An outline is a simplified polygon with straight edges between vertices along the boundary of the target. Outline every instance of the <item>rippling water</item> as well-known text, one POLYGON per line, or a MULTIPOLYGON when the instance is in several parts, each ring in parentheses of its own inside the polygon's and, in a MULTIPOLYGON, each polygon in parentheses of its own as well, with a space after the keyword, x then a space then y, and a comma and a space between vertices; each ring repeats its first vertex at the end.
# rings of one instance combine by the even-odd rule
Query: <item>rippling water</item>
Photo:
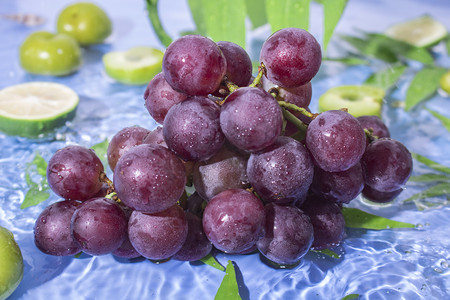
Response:
MULTIPOLYGON (((22 210, 19 207, 27 190, 24 174, 28 163, 38 151, 47 161, 56 150, 68 144, 78 144, 89 147, 111 137, 125 126, 138 125, 150 129, 157 126, 145 110, 142 96, 145 88, 125 86, 113 82, 104 75, 99 59, 103 53, 119 45, 115 43, 89 48, 84 51, 84 66, 77 74, 54 80, 72 87, 81 97, 76 117, 68 126, 51 135, 35 140, 0 135, 1 144, 0 159, 0 224, 13 232, 21 248, 25 263, 24 279, 10 299, 213 299, 223 277, 223 272, 201 263, 189 263, 174 261, 158 264, 145 260, 120 260, 110 255, 95 257, 84 255, 78 258, 59 258, 42 254, 33 244, 33 224, 40 212, 49 204, 59 199, 54 195, 40 205, 22 210)), ((357 199, 351 205, 360 209, 400 221, 420 224, 416 229, 398 229, 377 231, 348 229, 346 241, 332 250, 341 255, 338 260, 312 251, 293 269, 274 269, 262 262, 258 254, 238 256, 217 254, 217 259, 225 266, 228 260, 234 261, 242 299, 340 299, 349 294, 359 294, 361 299, 448 299, 450 295, 450 237, 447 232, 450 221, 450 207, 444 206, 438 209, 419 211, 412 205, 403 205, 401 201, 422 188, 408 183, 406 191, 391 206, 373 206, 357 199)), ((399 89, 387 100, 383 113, 393 137, 405 143, 410 150, 427 156, 443 164, 449 165, 450 135, 438 121, 422 110, 407 114, 389 106, 395 101, 403 99, 410 74, 406 74, 399 84, 399 89)), ((330 87, 343 84, 359 84, 372 72, 369 67, 346 67, 333 63, 325 63, 313 82, 313 112, 317 109, 317 97, 330 87)), ((17 65, 7 64, 9 77, 4 81, 10 84, 28 81, 50 79, 24 74, 17 65)), ((449 99, 437 95, 426 105, 435 110, 450 111, 449 99)), ((0 23, 0 32, 23 37, 29 32, 12 24, 0 23)), ((20 39, 10 39, 8 48, 0 51, 1 58, 13 58, 20 39)), ((416 164, 414 174, 425 173, 425 167, 416 164)), ((450 66, 448 59, 444 57, 439 62, 445 66, 450 66)), ((120 24, 129 24, 118 16, 120 24)), ((144 19, 142 12, 136 12, 144 19)))

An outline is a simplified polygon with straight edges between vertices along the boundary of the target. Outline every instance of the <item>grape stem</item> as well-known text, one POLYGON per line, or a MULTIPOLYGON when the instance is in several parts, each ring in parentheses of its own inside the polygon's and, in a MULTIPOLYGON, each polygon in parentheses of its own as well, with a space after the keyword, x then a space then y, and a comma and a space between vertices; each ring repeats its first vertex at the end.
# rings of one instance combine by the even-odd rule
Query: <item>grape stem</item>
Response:
POLYGON ((299 131, 302 135, 303 137, 306 135, 307 125, 305 124, 300 120, 293 114, 285 108, 281 106, 284 118, 293 124, 299 131))
POLYGON ((238 89, 240 87, 238 86, 229 80, 227 79, 224 80, 224 81, 230 93, 231 93, 238 89))
POLYGON ((282 100, 278 101, 279 105, 283 108, 299 112, 308 117, 314 119, 317 115, 318 114, 314 114, 306 110, 306 109, 295 105, 282 100))
POLYGON ((255 87, 259 85, 263 75, 266 73, 266 69, 263 63, 261 62, 260 66, 258 68, 258 73, 257 75, 253 81, 249 86, 250 87, 255 87))
POLYGON ((115 189, 112 181, 107 177, 106 173, 102 171, 100 174, 99 180, 103 183, 107 184, 108 186, 107 194, 115 193, 115 189))

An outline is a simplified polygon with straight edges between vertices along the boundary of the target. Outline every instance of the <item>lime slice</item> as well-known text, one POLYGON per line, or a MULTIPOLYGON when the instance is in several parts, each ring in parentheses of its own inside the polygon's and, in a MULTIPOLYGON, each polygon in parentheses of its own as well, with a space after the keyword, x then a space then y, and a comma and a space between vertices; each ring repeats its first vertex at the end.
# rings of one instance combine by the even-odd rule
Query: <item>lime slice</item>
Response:
POLYGON ((150 47, 142 46, 132 48, 127 51, 116 51, 107 53, 103 57, 103 63, 107 74, 114 79, 121 83, 135 85, 141 85, 146 84, 157 74, 162 70, 162 64, 163 52, 157 49, 152 48, 150 47))
POLYGON ((78 95, 72 89, 60 84, 48 82, 31 82, 8 87, 0 91, 0 130, 10 135, 16 135, 28 137, 37 137, 39 134, 48 132, 57 127, 64 125, 66 121, 70 120, 74 117, 79 101, 78 95))
POLYGON ((389 27, 385 32, 386 35, 394 39, 398 40, 403 41, 417 47, 427 47, 432 46, 436 44, 445 38, 449 34, 445 26, 428 15, 425 15, 418 18, 413 19, 405 22, 395 24, 389 27))
POLYGON ((330 89, 319 98, 319 111, 334 110, 345 108, 347 108, 349 113, 356 117, 367 115, 372 115, 381 116, 381 110, 385 92, 383 89, 377 87, 366 85, 349 85, 345 86, 339 86, 330 89))

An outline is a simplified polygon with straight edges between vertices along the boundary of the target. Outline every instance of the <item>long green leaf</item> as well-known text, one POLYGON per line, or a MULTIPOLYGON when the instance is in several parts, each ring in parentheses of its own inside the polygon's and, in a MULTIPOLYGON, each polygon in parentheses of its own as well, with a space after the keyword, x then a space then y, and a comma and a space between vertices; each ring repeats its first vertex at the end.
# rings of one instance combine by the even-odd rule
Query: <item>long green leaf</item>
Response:
POLYGON ((354 208, 343 207, 342 210, 346 225, 346 227, 353 228, 359 228, 377 230, 387 229, 394 228, 414 228, 415 226, 414 224, 399 222, 365 212, 361 210, 354 208))
POLYGON ((396 54, 388 47, 386 47, 381 44, 376 40, 370 39, 366 37, 358 37, 346 35, 339 35, 342 39, 351 45, 362 54, 370 57, 379 59, 389 63, 393 63, 398 62, 398 58, 396 54))
POLYGON ((404 201, 405 202, 410 202, 416 200, 434 197, 450 194, 450 183, 446 182, 445 183, 441 183, 433 186, 419 193, 415 194, 404 201))
POLYGON ((323 52, 326 53, 327 47, 330 40, 333 34, 334 30, 338 23, 343 13, 347 3, 347 0, 326 0, 322 1, 324 12, 324 23, 323 48, 323 52))
POLYGON ((146 0, 147 6, 147 13, 153 29, 158 38, 163 45, 167 47, 171 44, 172 40, 172 39, 167 33, 163 27, 158 12, 158 0, 146 0))
POLYGON ((215 41, 228 41, 233 42, 245 48, 246 44, 246 31, 245 27, 246 9, 245 0, 217 0, 213 1, 207 0, 201 0, 202 6, 196 8, 202 10, 202 18, 205 25, 206 35, 215 41))
POLYGON ((302 28, 303 29, 308 30, 309 24, 310 0, 286 0, 282 1, 276 0, 266 0, 266 12, 268 21, 271 27, 272 33, 283 28, 290 27, 302 28))
POLYGON ((227 267, 226 268, 226 272, 221 284, 214 299, 217 300, 240 300, 242 299, 239 294, 239 290, 236 278, 236 275, 233 263, 232 261, 228 261, 227 267))
POLYGON ((369 65, 369 63, 367 59, 365 59, 357 57, 350 57, 334 58, 324 57, 323 60, 325 61, 338 62, 349 65, 369 65))
POLYGON ((252 27, 255 28, 259 27, 263 25, 267 24, 267 20, 266 9, 265 1, 257 0, 245 0, 246 4, 246 8, 247 14, 252 24, 252 27))
POLYGON ((188 0, 188 4, 191 12, 191 15, 193 19, 196 26, 196 30, 198 34, 205 35, 207 34, 206 28, 206 24, 204 19, 203 6, 203 0, 188 0))
POLYGON ((416 176, 411 176, 409 179, 409 181, 418 182, 450 182, 450 176, 446 175, 437 174, 431 173, 427 173, 429 174, 424 174, 416 176))
POLYGON ((402 64, 398 65, 393 65, 389 66, 385 69, 384 69, 379 72, 372 74, 365 82, 365 84, 376 86, 386 90, 393 86, 398 80, 402 75, 407 68, 405 65, 402 64))
POLYGON ((208 255, 201 259, 199 260, 202 262, 217 269, 221 271, 225 271, 225 268, 217 261, 213 255, 209 254, 208 255))
POLYGON ((424 164, 429 167, 437 171, 445 173, 450 174, 450 168, 440 164, 422 155, 415 153, 412 152, 411 154, 413 158, 419 162, 424 164))
POLYGON ((430 97, 436 92, 439 86, 439 81, 441 77, 446 71, 446 69, 441 67, 426 67, 417 72, 411 81, 406 93, 405 106, 405 110, 409 110, 421 102, 430 97))
POLYGON ((450 131, 450 118, 446 117, 439 113, 430 109, 427 109, 433 116, 440 120, 444 127, 449 131, 450 131))

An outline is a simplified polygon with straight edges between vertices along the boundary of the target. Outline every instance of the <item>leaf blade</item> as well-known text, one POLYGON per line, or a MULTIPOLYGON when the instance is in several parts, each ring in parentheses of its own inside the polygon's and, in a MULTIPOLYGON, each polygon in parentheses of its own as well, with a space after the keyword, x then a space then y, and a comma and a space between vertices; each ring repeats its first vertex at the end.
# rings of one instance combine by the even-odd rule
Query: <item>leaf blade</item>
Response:
POLYGON ((415 153, 411 152, 412 157, 419 162, 437 171, 445 173, 450 174, 450 168, 440 164, 422 155, 415 153))
POLYGON ((417 200, 434 197, 450 194, 450 183, 446 182, 445 182, 433 186, 408 198, 408 199, 404 200, 405 203, 417 200))
POLYGON ((424 174, 415 176, 411 176, 409 179, 409 181, 418 182, 440 182, 444 181, 445 182, 450 181, 450 176, 446 175, 437 174, 431 173, 426 173, 428 174, 424 174))
POLYGON ((383 217, 371 214, 355 208, 343 207, 342 211, 347 228, 359 228, 375 230, 380 230, 394 228, 413 228, 417 227, 413 224, 391 220, 383 217))
POLYGON ((209 254, 208 255, 201 259, 200 260, 200 261, 221 271, 225 271, 225 268, 217 261, 213 255, 209 254))
POLYGON ((226 267, 226 272, 221 284, 214 299, 217 300, 242 300, 239 294, 239 290, 236 278, 236 275, 234 267, 233 262, 229 260, 226 267))
POLYGON ((28 190, 20 207, 22 209, 37 205, 43 202, 49 198, 50 194, 44 190, 40 189, 38 185, 36 184, 35 184, 28 190))
POLYGON ((414 107, 421 102, 432 96, 437 90, 439 86, 439 80, 446 71, 446 69, 439 67, 425 67, 416 73, 411 81, 406 93, 405 104, 405 110, 408 111, 414 107))
POLYGON ((287 0, 283 1, 273 0, 266 0, 266 12, 268 23, 270 24, 272 32, 274 32, 283 28, 294 27, 303 29, 308 30, 309 26, 309 22, 310 0, 287 0))
POLYGON ((255 0, 245 0, 246 4, 246 11, 252 25, 253 29, 261 26, 267 24, 267 20, 266 9, 265 1, 255 0))
POLYGON ((441 114, 437 112, 427 108, 426 110, 429 112, 440 121, 447 130, 448 131, 450 132, 450 118, 448 118, 441 114))
POLYGON ((347 4, 347 0, 323 0, 322 3, 324 11, 324 24, 323 43, 322 41, 323 47, 323 52, 326 53, 327 48, 328 44, 339 21, 342 15, 347 4))
POLYGON ((378 87, 387 90, 395 84, 398 80, 404 73, 407 68, 404 64, 390 66, 378 72, 371 75, 365 82, 366 84, 378 87))

